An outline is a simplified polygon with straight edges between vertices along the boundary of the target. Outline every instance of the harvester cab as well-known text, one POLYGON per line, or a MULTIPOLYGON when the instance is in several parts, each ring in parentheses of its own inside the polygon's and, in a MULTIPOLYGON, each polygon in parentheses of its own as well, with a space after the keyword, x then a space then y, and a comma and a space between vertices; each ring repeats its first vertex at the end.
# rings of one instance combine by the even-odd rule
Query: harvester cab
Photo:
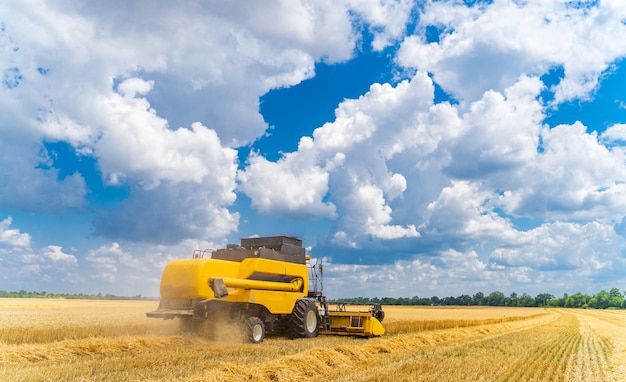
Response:
POLYGON ((166 266, 161 277, 160 290, 160 303, 157 311, 146 313, 148 317, 168 319, 178 318, 181 322, 181 329, 212 334, 222 322, 235 322, 242 330, 247 341, 254 343, 262 342, 267 332, 280 332, 291 338, 308 338, 323 334, 334 334, 371 337, 385 334, 381 324, 384 314, 379 304, 360 310, 348 310, 344 304, 329 305, 323 293, 323 268, 321 260, 312 260, 305 252, 300 239, 288 236, 242 238, 240 244, 230 244, 225 248, 216 250, 194 251, 192 258, 172 260, 166 266))

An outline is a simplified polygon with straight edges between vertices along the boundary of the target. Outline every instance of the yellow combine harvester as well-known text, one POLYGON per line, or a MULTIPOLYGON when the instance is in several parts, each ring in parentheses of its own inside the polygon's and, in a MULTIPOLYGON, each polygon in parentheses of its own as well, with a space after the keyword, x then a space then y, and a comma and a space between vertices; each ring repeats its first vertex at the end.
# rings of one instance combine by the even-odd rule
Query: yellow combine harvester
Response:
POLYGON ((229 244, 226 248, 213 251, 195 251, 192 258, 173 260, 167 264, 162 275, 160 287, 161 300, 157 311, 146 313, 148 317, 171 319, 179 317, 183 328, 194 328, 205 327, 209 332, 221 322, 235 322, 243 327, 247 340, 253 343, 262 343, 266 332, 283 332, 290 338, 308 338, 323 334, 338 334, 369 337, 385 334, 381 322, 385 315, 380 305, 373 305, 366 310, 356 311, 346 311, 344 304, 334 310, 330 310, 322 291, 322 266, 311 264, 310 257, 306 255, 300 239, 287 236, 275 236, 241 239, 241 245, 229 244))

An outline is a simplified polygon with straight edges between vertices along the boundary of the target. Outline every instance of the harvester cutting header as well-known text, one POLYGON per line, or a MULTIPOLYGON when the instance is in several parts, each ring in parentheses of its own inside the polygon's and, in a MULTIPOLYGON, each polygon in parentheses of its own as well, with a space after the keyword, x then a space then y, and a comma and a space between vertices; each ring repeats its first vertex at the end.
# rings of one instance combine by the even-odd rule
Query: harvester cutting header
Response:
POLYGON ((334 334, 370 337, 384 334, 382 323, 385 314, 379 304, 371 306, 366 310, 348 312, 343 304, 331 310, 322 291, 323 274, 321 262, 313 264, 302 246, 302 240, 289 236, 242 238, 240 244, 229 244, 226 248, 217 250, 194 251, 192 258, 173 260, 166 265, 162 275, 160 287, 160 303, 157 311, 146 313, 148 317, 171 319, 179 317, 182 327, 197 330, 201 328, 209 334, 222 322, 236 323, 243 328, 247 341, 254 343, 262 343, 266 332, 281 332, 290 338, 306 338, 315 337, 319 334, 334 334))

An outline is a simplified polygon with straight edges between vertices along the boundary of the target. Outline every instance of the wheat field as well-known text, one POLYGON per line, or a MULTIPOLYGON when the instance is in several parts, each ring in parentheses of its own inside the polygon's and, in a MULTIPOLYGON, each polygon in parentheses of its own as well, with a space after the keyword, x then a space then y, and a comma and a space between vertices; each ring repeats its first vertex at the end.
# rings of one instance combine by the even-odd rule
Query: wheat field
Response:
POLYGON ((279 336, 268 336, 261 345, 239 343, 228 333, 214 341, 179 333, 178 322, 146 318, 145 312, 156 309, 158 301, 98 301, 76 300, 0 299, 0 381, 373 381, 626 381, 626 311, 606 311, 526 308, 452 307, 384 307, 386 336, 367 339, 323 335, 313 339, 289 340, 279 336))

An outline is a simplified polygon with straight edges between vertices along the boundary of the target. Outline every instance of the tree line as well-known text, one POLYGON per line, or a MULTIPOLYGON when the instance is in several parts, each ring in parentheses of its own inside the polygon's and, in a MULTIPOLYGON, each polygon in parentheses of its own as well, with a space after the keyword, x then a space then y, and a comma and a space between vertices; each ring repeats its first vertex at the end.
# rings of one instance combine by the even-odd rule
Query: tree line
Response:
POLYGON ((438 296, 426 297, 415 296, 411 298, 402 297, 398 298, 389 297, 377 298, 360 297, 352 298, 342 298, 330 301, 334 303, 339 302, 343 303, 362 304, 403 305, 419 305, 426 306, 430 305, 483 306, 542 307, 588 308, 603 309, 626 309, 626 290, 623 294, 618 288, 613 288, 609 291, 604 290, 592 295, 578 293, 571 295, 566 294, 558 298, 548 293, 541 293, 533 297, 525 293, 519 295, 513 292, 508 296, 499 291, 492 292, 488 295, 478 292, 472 296, 465 294, 455 297, 451 296, 440 298, 438 296))
POLYGON ((76 294, 60 293, 51 293, 44 291, 37 292, 35 291, 30 292, 25 290, 6 292, 8 291, 0 290, 0 298, 48 298, 55 299, 53 298, 64 299, 90 299, 113 300, 153 300, 156 298, 146 297, 141 295, 131 296, 118 296, 110 294, 104 294, 100 293, 96 294, 88 294, 80 293, 76 294))
MULTIPOLYGON (((565 294, 558 298, 548 293, 541 293, 533 297, 525 293, 519 295, 513 292, 508 296, 498 290, 486 295, 480 291, 471 296, 466 294, 455 297, 451 296, 440 298, 438 296, 426 297, 415 296, 411 298, 403 297, 396 298, 392 297, 374 298, 365 297, 343 298, 328 301, 332 303, 372 304, 393 305, 416 305, 427 306, 431 305, 482 306, 544 307, 586 308, 605 309, 626 309, 626 291, 622 292, 617 288, 613 288, 608 291, 604 290, 592 295, 585 294, 580 292, 572 295, 565 294)), ((50 293, 45 291, 35 292, 29 292, 24 290, 8 292, 0 289, 0 298, 52 298, 75 299, 130 300, 156 300, 156 298, 139 295, 133 296, 118 296, 110 294, 86 294, 50 293)))

